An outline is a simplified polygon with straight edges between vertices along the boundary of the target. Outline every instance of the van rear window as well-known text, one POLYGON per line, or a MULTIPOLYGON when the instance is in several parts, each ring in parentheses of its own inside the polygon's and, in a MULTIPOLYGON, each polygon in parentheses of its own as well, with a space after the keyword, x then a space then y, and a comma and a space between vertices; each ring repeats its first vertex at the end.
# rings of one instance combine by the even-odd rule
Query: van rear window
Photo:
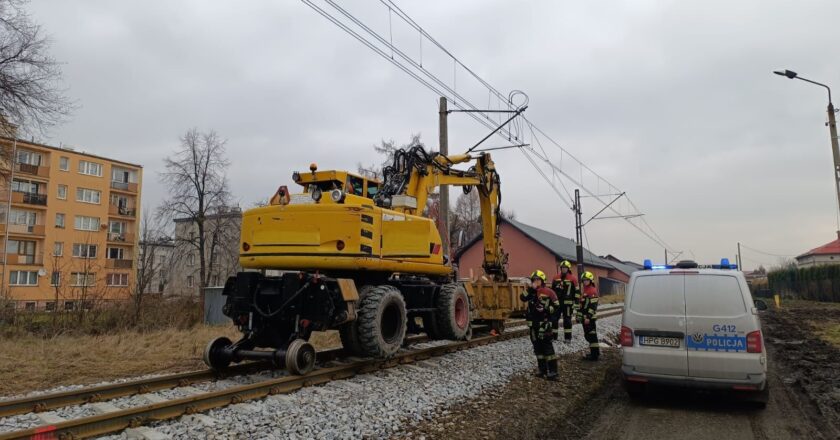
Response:
POLYGON ((689 276, 685 277, 686 315, 691 316, 728 317, 741 315, 747 312, 739 281, 735 276, 725 275, 709 275, 689 276))
POLYGON ((685 301, 683 293, 685 276, 665 275, 641 276, 634 281, 630 306, 630 310, 641 314, 652 315, 676 315, 683 316, 685 312, 685 301))

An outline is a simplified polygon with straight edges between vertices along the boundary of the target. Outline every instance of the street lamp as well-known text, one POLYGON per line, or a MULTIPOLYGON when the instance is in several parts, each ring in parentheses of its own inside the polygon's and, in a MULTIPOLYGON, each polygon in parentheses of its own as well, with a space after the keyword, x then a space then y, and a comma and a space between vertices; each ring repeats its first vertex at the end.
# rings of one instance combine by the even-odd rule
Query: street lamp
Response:
MULTIPOLYGON (((830 132, 831 144, 834 162, 834 169, 835 181, 838 204, 838 212, 840 212, 840 146, 838 146, 838 137, 835 116, 835 111, 831 97, 831 91, 830 87, 824 84, 801 77, 796 72, 788 70, 782 71, 774 71, 775 74, 786 77, 790 79, 797 79, 823 87, 828 91, 828 105, 827 109, 828 117, 828 124, 830 132)), ((840 238, 840 231, 838 231, 838 238, 840 238)))

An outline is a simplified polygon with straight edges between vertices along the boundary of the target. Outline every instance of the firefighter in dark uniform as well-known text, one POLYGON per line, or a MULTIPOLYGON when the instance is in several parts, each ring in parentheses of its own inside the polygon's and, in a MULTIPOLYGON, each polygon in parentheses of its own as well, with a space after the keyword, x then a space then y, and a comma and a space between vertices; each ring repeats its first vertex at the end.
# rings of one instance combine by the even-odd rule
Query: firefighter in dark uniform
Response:
POLYGON ((585 340, 589 342, 590 354, 584 357, 584 360, 597 361, 600 353, 596 324, 596 315, 598 303, 598 290, 594 283, 595 275, 591 272, 587 271, 582 274, 582 284, 580 292, 579 310, 577 316, 578 320, 582 323, 585 340))
POLYGON ((560 305, 556 295, 551 289, 545 287, 546 275, 540 270, 536 270, 531 275, 531 284, 524 294, 520 295, 521 300, 528 303, 526 318, 531 340, 537 360, 539 372, 538 376, 553 380, 557 380, 557 358, 553 344, 557 315, 560 305))
POLYGON ((570 343, 572 339, 572 318, 575 311, 575 301, 578 296, 578 282, 577 278, 572 271, 572 264, 567 260, 563 260, 560 264, 560 273, 553 278, 552 283, 552 289, 556 293, 561 304, 560 316, 562 315, 564 339, 564 343, 570 343))

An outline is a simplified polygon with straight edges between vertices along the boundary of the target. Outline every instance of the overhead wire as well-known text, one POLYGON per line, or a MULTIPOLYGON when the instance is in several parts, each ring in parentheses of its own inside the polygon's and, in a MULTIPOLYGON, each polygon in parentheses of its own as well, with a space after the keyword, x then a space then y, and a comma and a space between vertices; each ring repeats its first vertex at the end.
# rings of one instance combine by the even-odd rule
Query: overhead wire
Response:
MULTIPOLYGON (((389 10, 389 38, 385 39, 333 0, 323 0, 330 6, 381 44, 391 50, 389 54, 349 26, 309 0, 301 1, 382 57, 390 62, 439 96, 445 96, 456 108, 478 110, 477 106, 456 91, 456 80, 458 66, 488 90, 488 100, 495 96, 501 110, 503 101, 508 109, 516 108, 513 98, 517 92, 528 98, 525 94, 518 91, 511 92, 507 97, 469 68, 419 25, 392 0, 379 0, 389 10), (453 60, 453 88, 422 66, 422 41, 424 37, 453 60), (420 34, 421 54, 420 64, 393 44, 392 14, 413 28, 420 34), (412 69, 420 71, 427 79, 423 77, 412 69), (405 60, 410 66, 406 66, 399 59, 405 60)), ((564 203, 571 206, 571 195, 562 178, 554 180, 548 177, 536 162, 535 158, 549 165, 552 171, 552 178, 558 173, 577 185, 585 192, 606 206, 609 203, 599 196, 601 181, 606 185, 608 193, 620 192, 617 187, 594 171, 523 115, 513 122, 510 129, 503 128, 498 134, 509 139, 520 139, 524 137, 523 126, 527 126, 541 152, 530 147, 520 148, 530 163, 564 203), (561 159, 559 167, 552 162, 540 139, 541 135, 560 150, 561 159), (579 167, 579 178, 574 177, 562 167, 564 155, 579 167), (584 170, 596 179, 596 189, 593 193, 585 183, 583 176, 584 170), (555 182, 559 182, 566 193, 565 198, 559 190, 555 182)), ((633 222, 633 218, 639 217, 640 212, 633 202, 626 196, 627 203, 634 211, 630 213, 622 213, 612 206, 608 208, 655 243, 671 252, 672 247, 668 245, 645 219, 641 219, 642 226, 633 222)), ((496 129, 493 118, 485 113, 471 112, 467 114, 487 128, 496 129)))

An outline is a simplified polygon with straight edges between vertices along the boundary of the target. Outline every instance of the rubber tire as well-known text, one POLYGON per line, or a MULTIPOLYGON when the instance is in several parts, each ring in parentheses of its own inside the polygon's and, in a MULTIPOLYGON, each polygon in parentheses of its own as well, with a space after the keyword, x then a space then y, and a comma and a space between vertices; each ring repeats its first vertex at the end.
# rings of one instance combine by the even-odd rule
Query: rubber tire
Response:
POLYGON ((764 389, 752 395, 749 401, 752 407, 762 410, 766 408, 770 398, 769 383, 765 383, 764 389))
POLYGON ((646 390, 646 384, 643 383, 631 382, 624 380, 623 382, 624 388, 631 399, 636 400, 640 399, 645 396, 646 390))
POLYGON ((357 337, 358 319, 344 324, 339 327, 339 334, 344 351, 353 356, 358 356, 363 354, 362 349, 357 337))
POLYGON ((407 315, 405 301, 401 293, 396 287, 388 285, 372 286, 361 299, 357 319, 357 337, 361 350, 364 355, 381 358, 386 358, 392 356, 401 348, 407 329, 407 315), (392 328, 392 336, 388 341, 383 335, 383 315, 386 311, 390 314, 396 314, 389 317, 396 320, 390 323, 392 328))
POLYGON ((469 310, 470 305, 469 298, 465 289, 459 282, 443 285, 439 293, 436 305, 436 315, 435 324, 437 336, 442 339, 459 340, 465 340, 470 325, 469 310), (465 307, 466 319, 463 327, 459 327, 456 321, 456 305, 459 300, 463 302, 461 307, 465 307))

